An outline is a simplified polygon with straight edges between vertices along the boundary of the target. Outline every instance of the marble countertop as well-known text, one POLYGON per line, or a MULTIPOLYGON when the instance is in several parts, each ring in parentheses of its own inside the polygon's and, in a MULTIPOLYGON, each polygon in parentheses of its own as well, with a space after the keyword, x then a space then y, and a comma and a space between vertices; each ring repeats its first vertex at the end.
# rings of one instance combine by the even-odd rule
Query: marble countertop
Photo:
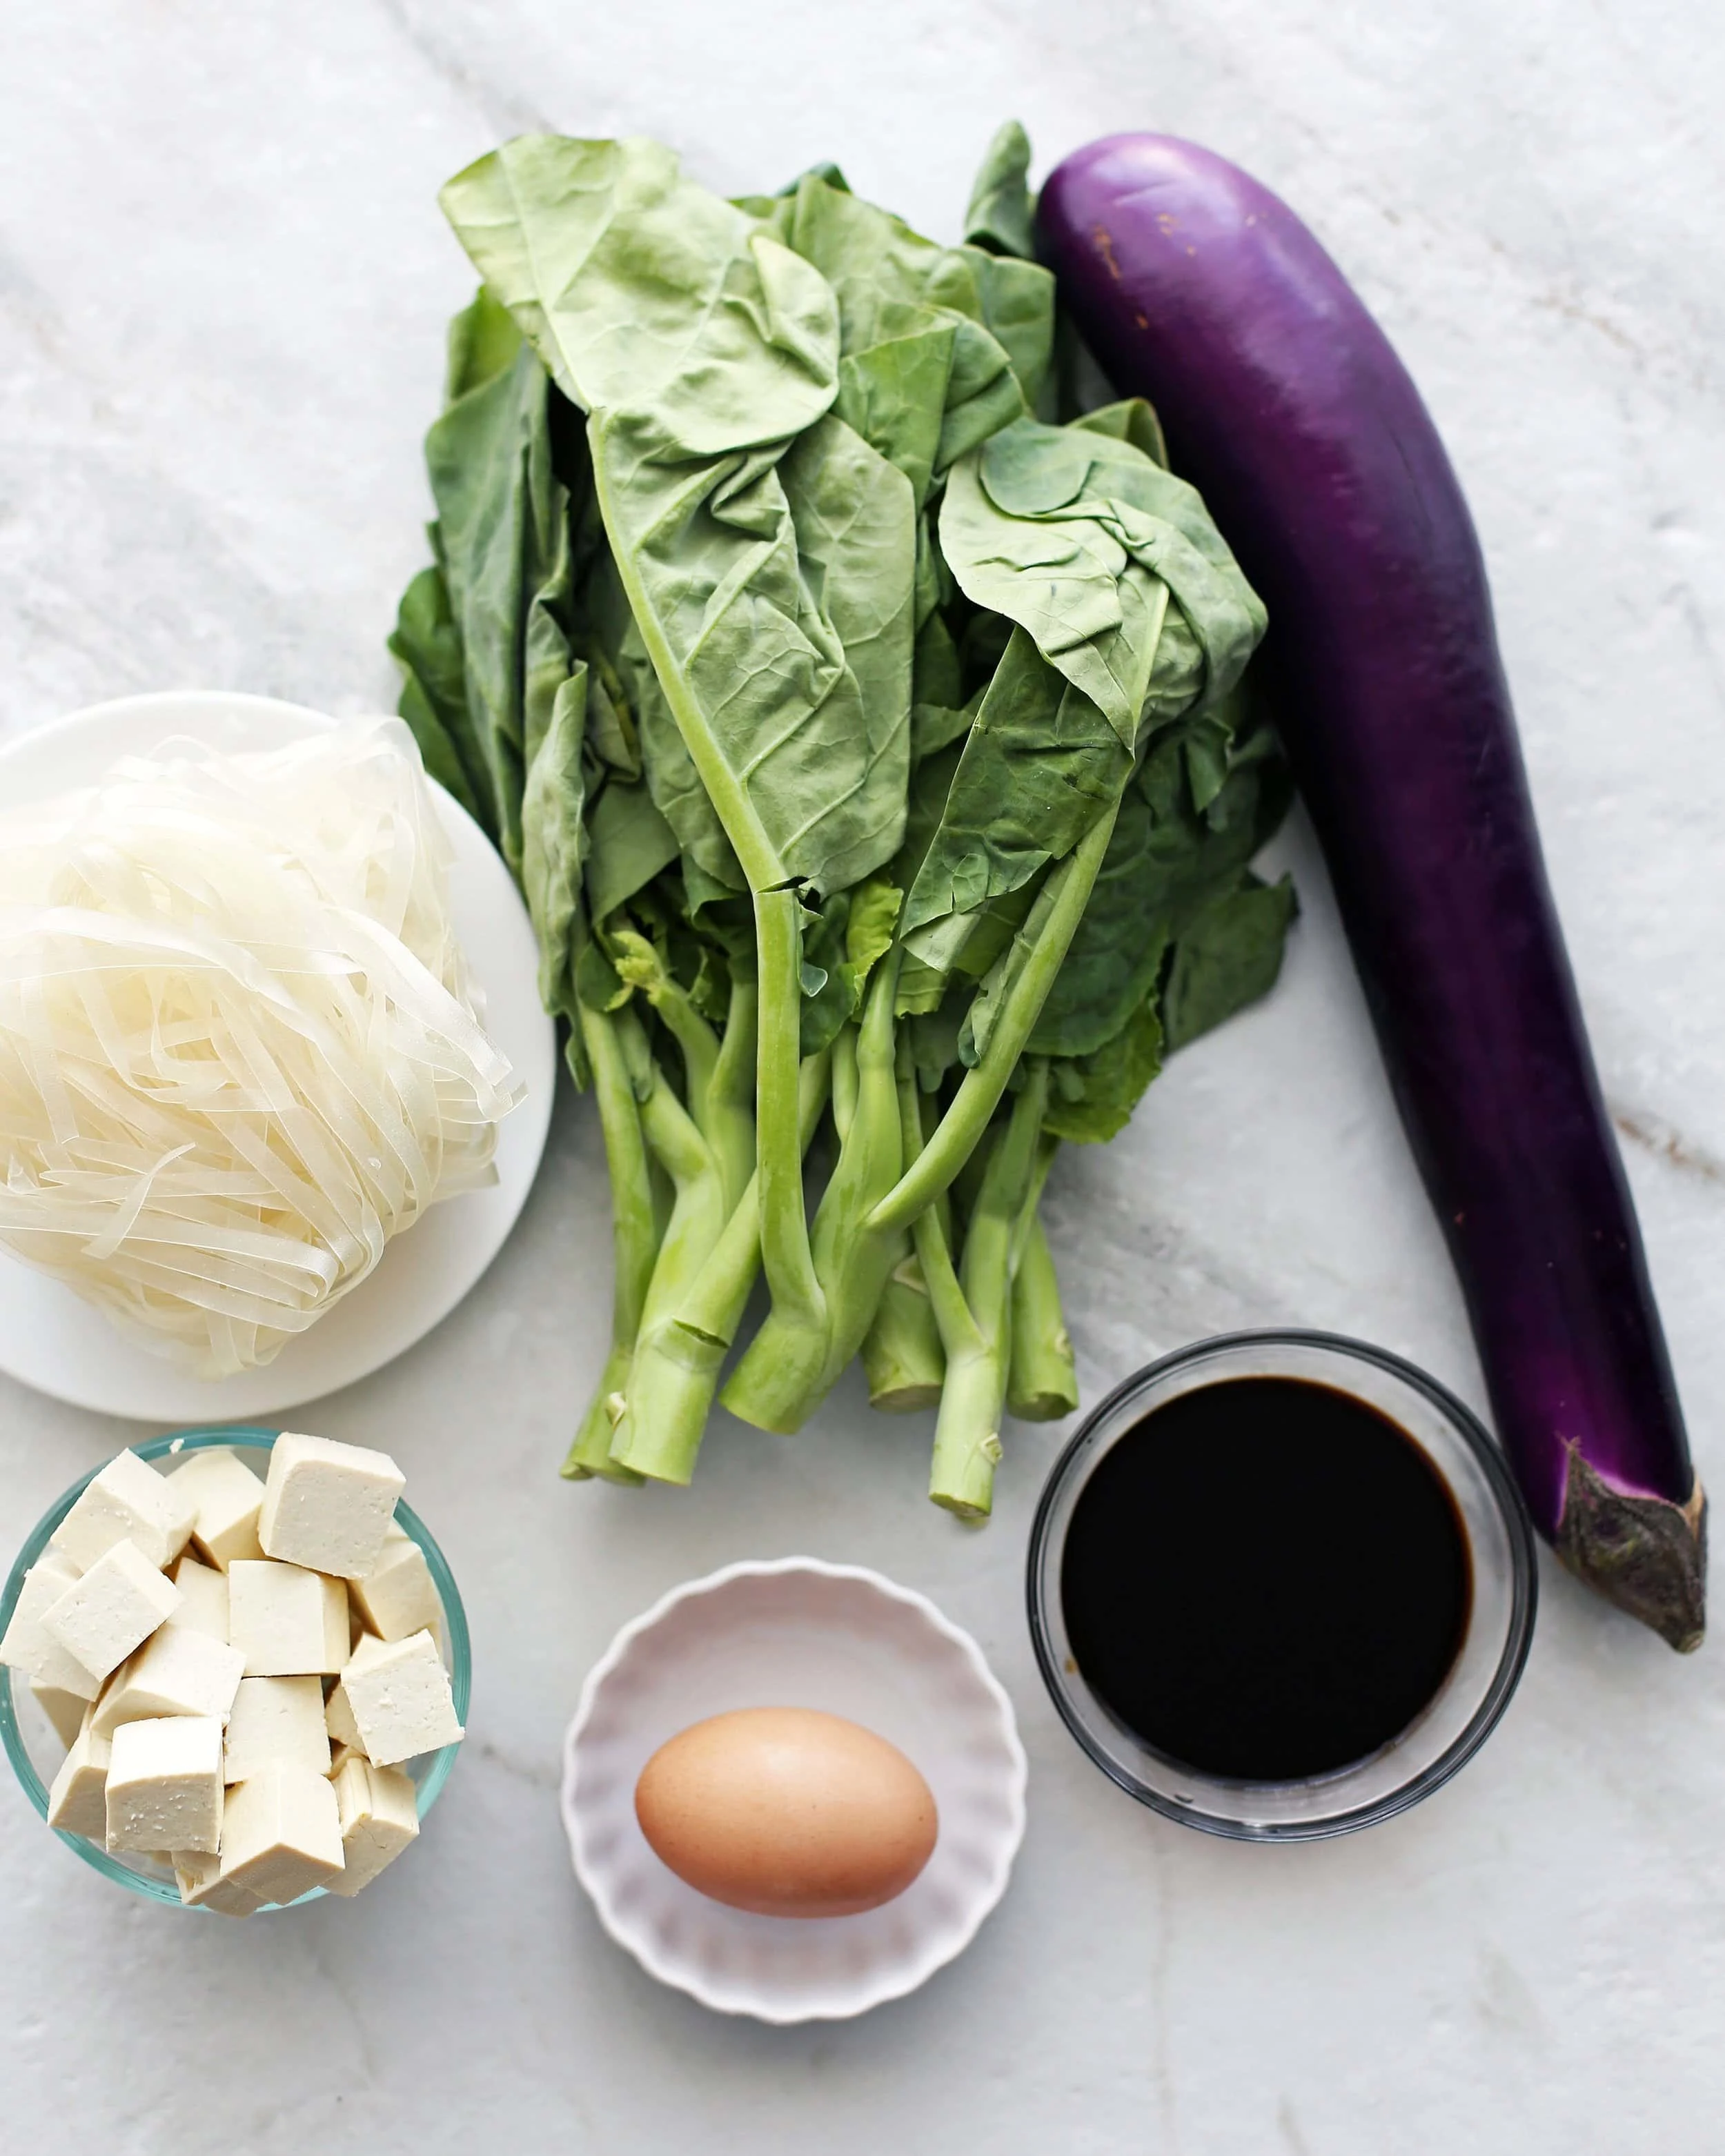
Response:
MULTIPOLYGON (((927 1426, 870 1417, 850 1389, 798 1440, 716 1424, 691 1495, 562 1486, 553 1471, 602 1347, 606 1188, 593 1117, 569 1096, 522 1224, 479 1290, 423 1348, 316 1410, 315 1427, 397 1450, 465 1588, 478 1667, 469 1748, 417 1856, 364 1897, 245 1927, 182 1921, 121 1895, 53 1847, 15 1791, 0 1789, 0 2070, 7 2146, 173 2152, 562 2150, 1101 2156, 1410 2156, 1718 2148, 1725 2074, 1725 1662, 1717 1645, 1685 1662, 1545 1566, 1539 1635, 1512 1713, 1465 1776, 1412 1815, 1332 1846, 1219 1845, 1142 1813, 1078 1754, 1040 1691, 1021 1614, 1028 1513, 1059 1430, 1014 1430, 993 1526, 972 1534, 922 1501, 927 1426), (971 1952, 917 1995, 852 2025, 778 2030, 721 2020, 657 1987, 605 1939, 572 1879, 554 1803, 558 1741, 583 1673, 619 1625, 675 1581, 737 1557, 808 1551, 886 1569, 975 1631, 1014 1697, 1031 1757, 1031 1825, 1012 1891, 971 1952)), ((449 0, 66 0, 7 9, 0 94, 0 733, 105 696, 171 685, 234 686, 358 711, 393 698, 382 636, 423 547, 418 437, 438 396, 443 326, 469 281, 434 203, 440 180, 505 134, 534 126, 661 135, 721 189, 775 183, 819 157, 937 233, 952 231, 975 159, 999 117, 1020 114, 1045 162, 1107 129, 1148 124, 1198 136, 1249 164, 1311 220, 1383 316, 1442 424, 1481 522, 1555 884, 1642 1217, 1703 1477, 1725 1480, 1725 290, 1717 221, 1725 44, 1706 0, 1437 0, 1435 5, 997 0, 569 5, 449 0)), ((1089 1398, 1156 1351, 1231 1325, 1292 1322, 1357 1332, 1410 1355, 1475 1400, 1480 1383, 1453 1281, 1395 1124, 1319 864, 1297 824, 1283 842, 1305 908, 1274 998, 1177 1062, 1107 1152, 1066 1152, 1051 1218, 1089 1398)), ((10 1548, 65 1481, 134 1433, 0 1383, 0 1547, 10 1548)))

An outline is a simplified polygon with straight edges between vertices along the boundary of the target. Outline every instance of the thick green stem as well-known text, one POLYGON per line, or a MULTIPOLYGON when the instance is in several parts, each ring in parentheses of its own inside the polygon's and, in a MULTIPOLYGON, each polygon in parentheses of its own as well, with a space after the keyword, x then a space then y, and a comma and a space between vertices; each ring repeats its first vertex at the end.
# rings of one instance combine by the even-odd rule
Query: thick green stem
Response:
POLYGON ((713 1150, 724 1185, 727 1211, 734 1209, 755 1173, 756 1130, 754 1108, 757 1040, 758 992, 755 980, 734 976, 726 1024, 708 1093, 708 1117, 702 1128, 713 1150))
MULTIPOLYGON (((761 1263, 759 1199, 757 1181, 752 1177, 742 1193, 710 1259, 676 1314, 676 1322, 693 1334, 726 1348, 733 1342, 761 1263)), ((826 1103, 830 1077, 830 1051, 824 1050, 804 1059, 799 1072, 798 1122, 799 1155, 807 1152, 826 1103)))
POLYGON ((635 1463, 636 1431, 643 1424, 642 1389, 649 1349, 668 1327, 721 1238, 727 1219, 722 1180, 712 1149, 656 1065, 650 1065, 640 1110, 642 1129, 653 1153, 670 1177, 676 1194, 646 1296, 622 1412, 614 1418, 610 1450, 612 1462, 639 1477, 641 1471, 635 1463))
POLYGON ((1048 1070, 1045 1058, 1032 1059, 1006 1126, 994 1141, 978 1197, 966 1225, 959 1283, 968 1324, 955 1321, 947 1344, 948 1373, 937 1422, 930 1484, 932 1500, 964 1517, 982 1518, 991 1510, 994 1468, 1001 1455, 1000 1435, 1009 1365, 1013 1255, 1024 1209, 1034 1178, 1041 1122, 1047 1101, 1048 1070))
POLYGON ((662 1240, 641 1315, 641 1334, 673 1315, 718 1240, 726 1220, 720 1173, 710 1147, 663 1076, 655 1070, 653 1088, 641 1104, 642 1127, 649 1145, 670 1176, 675 1194, 670 1219, 662 1240))
MULTIPOLYGON (((627 1414, 618 1430, 618 1458, 632 1469, 656 1481, 683 1485, 691 1478, 724 1359, 741 1321, 760 1265, 759 1195, 752 1177, 737 1202, 716 1242, 674 1316, 643 1331, 634 1360, 627 1414)), ((824 1051, 804 1060, 799 1076, 798 1132, 803 1151, 811 1141, 826 1100, 829 1055, 824 1051)))
POLYGON ((651 1177, 638 1103, 614 1018, 580 1004, 577 1014, 592 1073, 609 1175, 613 1209, 614 1272, 611 1347, 603 1370, 562 1471, 571 1479, 586 1479, 597 1474, 618 1481, 639 1481, 610 1459, 611 1438, 623 1399, 660 1243, 651 1177))
MULTIPOLYGON (((909 1231, 900 1230, 894 1244, 894 1262, 862 1349, 871 1406, 886 1412, 911 1412, 937 1405, 946 1372, 945 1352, 927 1282, 909 1231)), ((923 1142, 922 1100, 907 1037, 901 1034, 896 1048, 896 1073, 905 1163, 907 1167, 919 1154, 923 1142)))
POLYGON ((841 1147, 848 1137, 855 1112, 859 1083, 856 1052, 856 1029, 848 1024, 841 1027, 833 1043, 832 1060, 831 1106, 834 1133, 841 1147))
POLYGON ((1105 811, 1049 878, 1035 937, 1009 988, 979 1062, 967 1075, 921 1156, 875 1209, 869 1225, 883 1229, 906 1225, 951 1185, 989 1123, 1055 978, 1086 906, 1113 829, 1117 804, 1105 811))
POLYGON ((1004 1384, 1000 1348, 985 1346, 973 1352, 948 1356, 946 1379, 941 1399, 929 1488, 931 1500, 963 1520, 981 1521, 991 1512, 995 1469, 1003 1454, 999 1432, 1004 1384))
POLYGON ((665 977, 643 991, 682 1054, 685 1069, 685 1094, 690 1113, 705 1133, 713 1083, 719 1057, 719 1041, 711 1025, 696 1009, 690 996, 679 984, 665 977))
POLYGON ((899 1245, 902 1250, 890 1272, 861 1351, 871 1407, 887 1413, 907 1413, 931 1408, 938 1404, 945 1376, 945 1353, 925 1278, 908 1231, 900 1230, 899 1245))
POLYGON ((801 1008, 801 931, 799 900, 793 890, 757 891, 754 900, 759 967, 759 1000, 757 1078, 757 1151, 762 1260, 775 1306, 788 1322, 819 1331, 825 1324, 825 1299, 816 1276, 807 1219, 798 1127, 801 1008))
POLYGON ((893 1261, 893 1235, 868 1232, 865 1224, 875 1204, 901 1173, 902 1147, 896 1086, 893 1008, 898 958, 895 951, 875 967, 856 1038, 857 1096, 846 1137, 817 1212, 810 1241, 824 1322, 811 1324, 800 1310, 783 1307, 778 1299, 721 1395, 726 1406, 744 1420, 778 1433, 795 1431, 860 1348, 893 1261))
POLYGON ((758 993, 752 979, 735 983, 722 1040, 696 1009, 689 993, 662 970, 639 988, 677 1045, 684 1062, 685 1104, 694 1123, 711 1149, 724 1184, 727 1210, 754 1171, 755 1132, 752 1111, 758 993))
POLYGON ((1072 1347, 1065 1322, 1055 1269, 1039 1211, 1041 1192, 1059 1141, 1045 1136, 1014 1245, 1010 1363, 1008 1394, 1009 1411, 1021 1420, 1055 1420, 1076 1410, 1078 1390, 1072 1347))

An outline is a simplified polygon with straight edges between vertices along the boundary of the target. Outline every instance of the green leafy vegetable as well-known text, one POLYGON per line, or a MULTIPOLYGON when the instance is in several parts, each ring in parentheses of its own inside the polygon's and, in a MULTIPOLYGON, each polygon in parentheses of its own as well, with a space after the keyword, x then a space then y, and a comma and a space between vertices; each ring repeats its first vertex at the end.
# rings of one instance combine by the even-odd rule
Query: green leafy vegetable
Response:
POLYGON ((1032 151, 1022 124, 1012 120, 1003 125, 991 142, 973 186, 965 221, 966 240, 999 253, 1028 259, 1034 258, 1034 200, 1027 183, 1032 151))
POLYGON ((686 179, 660 145, 524 137, 480 159, 444 188, 444 206, 485 284, 450 327, 445 409, 428 435, 434 562, 408 587, 390 642, 426 767, 482 820, 518 875, 540 945, 542 999, 567 1024, 570 1068, 596 1094, 613 1186, 616 1276, 610 1350, 565 1472, 685 1482, 758 1272, 773 1299, 723 1393, 736 1413, 773 1430, 798 1429, 859 1352, 881 1407, 939 1406, 930 1494, 966 1516, 988 1511, 1004 1414, 1050 1418, 1076 1404, 1072 1355, 1038 1204, 1060 1142, 1115 1136, 1168 1053, 1268 989, 1294 903, 1249 867, 1287 800, 1272 735, 1240 686, 1264 615, 1197 495, 1174 475, 1150 408, 1087 393, 1066 427, 1041 417, 1094 379, 1031 253, 1029 141, 1013 122, 990 145, 957 248, 934 244, 819 167, 778 193, 724 203, 686 179), (827 1170, 810 1219, 803 1162, 824 1125, 827 1170))

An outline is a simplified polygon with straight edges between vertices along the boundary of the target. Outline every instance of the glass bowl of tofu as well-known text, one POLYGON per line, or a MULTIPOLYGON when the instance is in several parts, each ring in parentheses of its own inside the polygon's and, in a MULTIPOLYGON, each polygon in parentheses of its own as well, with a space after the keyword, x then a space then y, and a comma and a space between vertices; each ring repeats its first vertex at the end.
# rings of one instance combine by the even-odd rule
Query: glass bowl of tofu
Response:
POLYGON ((362 1891, 413 1843, 456 1760, 471 1689, 470 1641, 462 1603, 443 1552, 401 1496, 404 1477, 387 1454, 311 1435, 246 1425, 188 1430, 131 1446, 68 1489, 28 1537, 0 1594, 0 1740, 36 1812, 85 1863, 130 1891, 173 1906, 234 1917, 362 1891))

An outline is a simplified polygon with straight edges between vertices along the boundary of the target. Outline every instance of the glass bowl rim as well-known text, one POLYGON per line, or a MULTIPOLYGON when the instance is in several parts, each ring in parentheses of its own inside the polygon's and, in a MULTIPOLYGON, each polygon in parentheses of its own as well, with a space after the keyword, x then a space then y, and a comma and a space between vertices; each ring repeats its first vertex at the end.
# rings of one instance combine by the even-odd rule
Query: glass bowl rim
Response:
MULTIPOLYGON (((400 1499, 394 1517, 425 1554, 446 1622, 452 1694, 457 1721, 465 1722, 471 1693, 471 1643, 465 1611, 448 1560, 418 1514, 400 1499)), ((122 1446, 147 1461, 223 1445, 268 1453, 283 1431, 276 1426, 249 1424, 197 1425, 122 1446)), ((54 1500, 28 1533, 0 1588, 0 1632, 9 1621, 26 1572, 43 1555, 52 1532, 86 1486, 118 1453, 99 1461, 54 1500)), ((0 1664, 0 1740, 21 1787, 40 1819, 46 1821, 49 1796, 18 1727, 12 1668, 0 1664)), ((100 1875, 148 1900, 172 1907, 184 1907, 172 1881, 132 1871, 88 1839, 51 1828, 56 1837, 100 1875)), ((458 1742, 430 1754, 423 1775, 415 1779, 418 1815, 423 1820, 441 1793, 461 1748, 458 1742)), ((258 1913, 269 1914, 326 1897, 325 1888, 315 1887, 290 1903, 265 1905, 258 1913)), ((198 1906, 195 1913, 212 1913, 198 1906)))
POLYGON ((1130 1373, 1091 1409, 1062 1448, 1045 1480, 1033 1520, 1027 1553, 1026 1592, 1032 1648, 1043 1682, 1064 1725, 1086 1754, 1117 1787, 1163 1817, 1221 1838, 1255 1842, 1322 1840, 1358 1830, 1405 1812, 1447 1783, 1474 1757, 1499 1722, 1521 1679, 1529 1654, 1538 1600, 1537 1545, 1527 1507, 1501 1449, 1481 1419, 1442 1383, 1401 1355, 1353 1337, 1308 1327, 1242 1328, 1189 1342, 1130 1373), (1101 1744, 1075 1709, 1070 1681, 1054 1650, 1045 1589, 1053 1512, 1071 1473, 1096 1431, 1134 1397, 1188 1366, 1234 1352, 1317 1349, 1386 1372, 1425 1397, 1476 1461, 1506 1532, 1511 1606, 1505 1643, 1491 1679, 1464 1727, 1430 1763, 1394 1789, 1363 1804, 1315 1819, 1274 1822, 1241 1821, 1171 1798, 1142 1783, 1132 1765, 1101 1744))

